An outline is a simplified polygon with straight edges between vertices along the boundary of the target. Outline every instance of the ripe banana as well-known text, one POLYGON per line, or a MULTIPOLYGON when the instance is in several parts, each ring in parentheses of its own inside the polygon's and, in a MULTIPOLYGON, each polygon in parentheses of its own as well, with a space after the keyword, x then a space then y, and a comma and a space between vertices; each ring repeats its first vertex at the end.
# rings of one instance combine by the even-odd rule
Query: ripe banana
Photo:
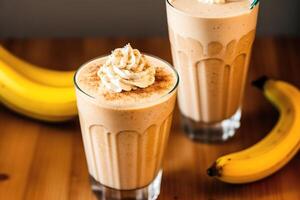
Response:
POLYGON ((23 75, 30 79, 39 83, 51 86, 62 87, 73 87, 73 77, 75 73, 75 71, 60 71, 52 70, 36 66, 21 59, 12 54, 8 51, 2 46, 0 44, 0 60, 4 61, 5 62, 16 70, 23 75))
POLYGON ((295 87, 285 82, 268 79, 265 76, 252 83, 262 89, 266 97, 279 111, 280 117, 276 125, 266 137, 253 146, 245 150, 220 157, 207 172, 209 176, 213 176, 225 182, 238 184, 252 182, 262 179, 272 174, 277 171, 290 161, 300 148, 300 91, 295 87))
MULTIPOLYGON (((73 87, 54 87, 45 85, 35 82, 20 74, 15 70, 10 67, 6 62, 0 60, 0 100, 3 104, 12 109, 20 113, 33 118, 46 121, 63 121, 72 118, 77 114, 76 103, 75 91, 73 87)), ((48 76, 45 73, 44 76, 48 76)))

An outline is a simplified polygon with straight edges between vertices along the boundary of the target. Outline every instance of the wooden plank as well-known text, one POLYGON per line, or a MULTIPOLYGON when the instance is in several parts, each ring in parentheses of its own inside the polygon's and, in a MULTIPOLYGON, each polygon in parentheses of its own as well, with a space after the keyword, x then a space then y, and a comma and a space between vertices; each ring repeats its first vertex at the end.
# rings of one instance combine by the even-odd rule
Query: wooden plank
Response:
POLYGON ((1 106, 0 111, 0 128, 1 126, 0 135, 0 174, 7 175, 7 179, 2 179, 0 182, 0 199, 22 199, 26 186, 28 182, 32 177, 29 176, 31 168, 39 134, 40 127, 37 123, 30 120, 14 114, 1 106))
POLYGON ((35 150, 35 153, 31 164, 31 168, 28 176, 30 177, 27 182, 26 187, 26 191, 24 195, 24 199, 32 200, 47 199, 66 199, 68 198, 70 178, 70 174, 72 167, 73 135, 74 134, 72 130, 69 126, 61 125, 54 125, 44 124, 41 128, 39 132, 39 136, 35 150))

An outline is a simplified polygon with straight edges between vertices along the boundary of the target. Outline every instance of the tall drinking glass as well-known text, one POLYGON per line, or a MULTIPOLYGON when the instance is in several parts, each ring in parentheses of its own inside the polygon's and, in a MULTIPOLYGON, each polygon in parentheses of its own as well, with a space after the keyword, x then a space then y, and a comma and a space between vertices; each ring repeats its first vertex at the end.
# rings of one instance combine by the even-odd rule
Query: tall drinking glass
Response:
POLYGON ((178 91, 178 100, 181 113, 183 126, 188 135, 193 139, 208 142, 224 141, 233 136, 236 130, 240 126, 241 110, 243 96, 253 41, 254 42, 258 10, 258 5, 250 9, 250 2, 247 0, 242 0, 228 1, 223 4, 206 3, 199 0, 166 0, 167 13, 168 19, 169 37, 172 51, 173 61, 181 79, 178 91))
POLYGON ((83 65, 77 72, 74 79, 76 88, 77 101, 82 135, 89 172, 92 184, 92 190, 102 199, 128 199, 149 200, 156 199, 160 192, 160 188, 162 172, 162 162, 164 153, 168 139, 176 96, 177 87, 179 79, 176 71, 166 62, 154 56, 145 55, 150 64, 156 67, 159 66, 160 70, 156 69, 155 83, 148 88, 125 92, 112 94, 105 99, 97 97, 98 93, 96 93, 98 85, 97 70, 99 66, 105 63, 106 56, 95 59, 83 65))

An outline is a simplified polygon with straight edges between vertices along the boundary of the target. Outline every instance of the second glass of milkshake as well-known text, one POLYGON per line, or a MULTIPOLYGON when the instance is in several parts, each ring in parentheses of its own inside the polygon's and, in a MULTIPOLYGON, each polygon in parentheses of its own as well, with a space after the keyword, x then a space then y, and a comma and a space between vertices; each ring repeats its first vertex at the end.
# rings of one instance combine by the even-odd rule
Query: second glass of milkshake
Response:
POLYGON ((133 49, 129 44, 124 47, 114 50, 111 55, 95 59, 83 65, 77 72, 75 76, 76 94, 81 128, 86 157, 93 190, 100 199, 110 199, 119 200, 124 199, 153 200, 157 198, 160 192, 160 187, 162 172, 162 162, 169 135, 176 96, 177 87, 179 79, 176 71, 165 61, 153 56, 141 54, 137 49, 133 49))
POLYGON ((241 107, 251 52, 252 45, 254 40, 258 13, 258 5, 255 5, 248 0, 166 0, 169 32, 173 59, 174 64, 180 76, 181 82, 179 86, 178 100, 180 109, 182 116, 182 122, 185 130, 191 138, 206 142, 224 141, 233 136, 236 130, 240 125, 241 107))

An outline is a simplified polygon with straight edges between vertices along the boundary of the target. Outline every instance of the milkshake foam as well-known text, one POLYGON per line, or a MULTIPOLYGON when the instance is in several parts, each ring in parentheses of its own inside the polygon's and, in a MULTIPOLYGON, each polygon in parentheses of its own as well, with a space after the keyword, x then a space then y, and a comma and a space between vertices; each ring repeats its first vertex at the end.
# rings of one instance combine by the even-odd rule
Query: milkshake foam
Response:
POLYGON ((155 80, 151 86, 144 88, 139 88, 130 91, 116 92, 103 91, 100 89, 101 85, 100 77, 98 75, 98 71, 104 64, 108 57, 104 57, 94 60, 89 63, 89 67, 84 67, 79 70, 77 77, 77 81, 79 88, 100 103, 100 101, 104 105, 110 106, 118 108, 135 107, 140 104, 140 105, 153 102, 154 101, 169 93, 175 85, 177 81, 176 76, 173 69, 165 67, 166 63, 154 57, 149 55, 145 55, 150 65, 154 67, 156 71, 155 76, 155 80))

